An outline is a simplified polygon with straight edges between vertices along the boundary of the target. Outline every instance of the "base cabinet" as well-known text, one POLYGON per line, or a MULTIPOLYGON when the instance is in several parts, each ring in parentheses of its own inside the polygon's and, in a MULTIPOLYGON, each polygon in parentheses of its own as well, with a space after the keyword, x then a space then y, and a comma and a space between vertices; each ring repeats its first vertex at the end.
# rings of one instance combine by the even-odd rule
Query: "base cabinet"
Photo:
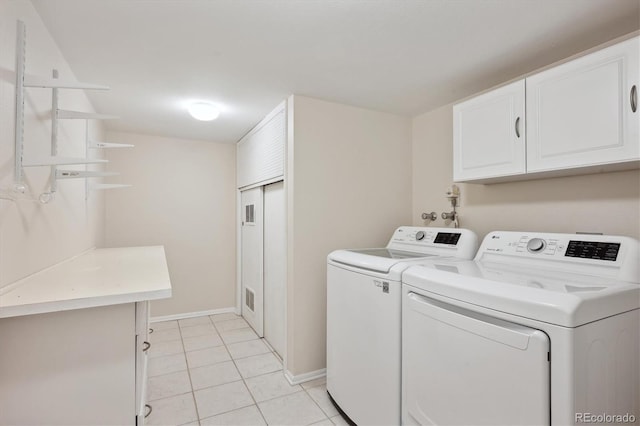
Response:
POLYGON ((146 359, 145 347, 148 312, 148 301, 0 319, 0 424, 39 425, 131 425, 140 424, 144 416, 144 390, 146 359))
POLYGON ((150 414, 151 406, 146 404, 146 387, 147 379, 148 351, 151 346, 149 335, 149 301, 136 302, 136 349, 135 353, 136 367, 136 383, 135 387, 136 391, 136 402, 135 406, 137 411, 136 420, 138 426, 144 425, 146 416, 150 414))

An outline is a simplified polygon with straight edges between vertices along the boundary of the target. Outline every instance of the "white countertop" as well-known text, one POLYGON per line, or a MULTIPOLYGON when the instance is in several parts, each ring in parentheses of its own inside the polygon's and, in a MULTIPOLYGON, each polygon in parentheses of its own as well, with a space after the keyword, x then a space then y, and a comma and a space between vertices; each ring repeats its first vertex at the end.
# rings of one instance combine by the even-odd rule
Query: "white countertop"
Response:
POLYGON ((167 298, 171 296, 171 284, 163 246, 93 249, 20 280, 0 289, 0 318, 4 318, 126 303, 167 298))

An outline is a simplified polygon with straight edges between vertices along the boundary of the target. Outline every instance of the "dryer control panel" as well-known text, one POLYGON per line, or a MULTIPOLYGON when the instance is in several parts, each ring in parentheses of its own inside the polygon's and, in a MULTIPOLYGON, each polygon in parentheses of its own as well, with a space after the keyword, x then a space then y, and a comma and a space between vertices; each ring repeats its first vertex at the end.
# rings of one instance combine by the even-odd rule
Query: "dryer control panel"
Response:
POLYGON ((550 269, 557 268, 583 274, 596 274, 600 276, 609 276, 620 280, 635 281, 640 281, 639 251, 640 243, 631 237, 583 234, 525 233, 502 231, 497 231, 489 234, 484 239, 475 259, 478 260, 489 259, 493 262, 506 263, 523 263, 537 265, 547 262, 550 269))

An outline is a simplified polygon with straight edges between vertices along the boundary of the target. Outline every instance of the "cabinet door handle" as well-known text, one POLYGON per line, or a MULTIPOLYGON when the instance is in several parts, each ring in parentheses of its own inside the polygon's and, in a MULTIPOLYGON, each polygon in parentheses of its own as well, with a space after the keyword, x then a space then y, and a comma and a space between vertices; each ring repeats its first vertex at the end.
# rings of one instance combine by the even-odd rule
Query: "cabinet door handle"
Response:
POLYGON ((520 121, 520 117, 517 117, 516 121, 515 122, 515 131, 517 138, 520 138, 520 131, 519 127, 520 121))
POLYGON ((151 334, 155 331, 154 330, 153 328, 149 328, 149 334, 151 334))
POLYGON ((151 345, 152 344, 146 341, 143 342, 143 347, 142 351, 145 352, 146 352, 150 349, 151 345))
POLYGON ((630 96, 630 101, 632 112, 636 113, 637 109, 637 89, 636 85, 633 85, 631 89, 630 96))
POLYGON ((152 412, 152 406, 148 404, 145 404, 145 409, 146 407, 147 411, 144 416, 144 418, 147 418, 152 412))

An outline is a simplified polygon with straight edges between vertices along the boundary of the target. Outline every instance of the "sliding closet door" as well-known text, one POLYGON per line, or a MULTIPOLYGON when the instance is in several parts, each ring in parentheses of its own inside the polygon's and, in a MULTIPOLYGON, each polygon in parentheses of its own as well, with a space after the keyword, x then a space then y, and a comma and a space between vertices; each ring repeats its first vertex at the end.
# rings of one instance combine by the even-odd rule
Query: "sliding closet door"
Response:
POLYGON ((264 337, 280 356, 284 358, 285 341, 286 291, 285 285, 286 277, 286 219, 284 183, 281 181, 264 187, 264 337))
POLYGON ((241 212, 242 217, 241 226, 241 273, 242 315, 259 336, 263 337, 263 187, 241 191, 241 212))

